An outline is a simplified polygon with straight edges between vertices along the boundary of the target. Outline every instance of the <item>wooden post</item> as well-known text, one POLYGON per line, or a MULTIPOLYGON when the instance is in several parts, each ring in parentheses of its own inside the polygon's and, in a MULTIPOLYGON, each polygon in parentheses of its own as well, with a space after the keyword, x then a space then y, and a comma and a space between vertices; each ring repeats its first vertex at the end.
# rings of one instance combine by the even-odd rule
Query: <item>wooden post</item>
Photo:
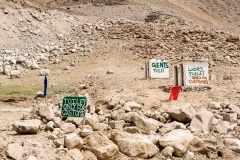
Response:
POLYGON ((145 79, 149 78, 149 62, 146 62, 145 65, 145 79))

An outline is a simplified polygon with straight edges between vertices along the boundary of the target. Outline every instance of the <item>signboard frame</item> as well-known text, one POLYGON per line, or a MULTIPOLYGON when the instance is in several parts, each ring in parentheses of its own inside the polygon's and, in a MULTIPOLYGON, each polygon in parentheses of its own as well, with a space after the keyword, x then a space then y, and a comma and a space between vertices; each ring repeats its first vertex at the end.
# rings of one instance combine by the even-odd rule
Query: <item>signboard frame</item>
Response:
POLYGON ((61 116, 64 117, 70 117, 81 118, 85 118, 88 102, 87 97, 83 96, 65 96, 62 101, 61 116))

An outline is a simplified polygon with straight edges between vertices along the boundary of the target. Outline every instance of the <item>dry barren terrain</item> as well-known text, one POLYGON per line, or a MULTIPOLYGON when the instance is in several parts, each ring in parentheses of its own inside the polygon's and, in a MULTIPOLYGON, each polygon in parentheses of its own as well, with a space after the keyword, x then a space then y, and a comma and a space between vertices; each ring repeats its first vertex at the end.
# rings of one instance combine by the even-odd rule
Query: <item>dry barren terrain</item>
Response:
MULTIPOLYGON (((239 37, 240 29, 239 8, 240 0, 193 0, 189 1, 179 0, 96 0, 68 0, 1 0, 0 5, 0 100, 0 159, 10 159, 29 160, 34 157, 39 160, 80 159, 75 153, 70 152, 70 148, 66 146, 61 136, 55 138, 54 131, 66 134, 66 130, 56 127, 57 122, 37 112, 30 112, 42 104, 51 106, 57 118, 63 97, 70 95, 86 95, 89 99, 89 114, 97 115, 99 123, 94 129, 93 120, 87 123, 94 132, 99 131, 112 138, 105 138, 112 143, 118 144, 119 154, 114 155, 115 151, 103 158, 93 149, 89 149, 91 141, 85 135, 83 148, 79 149, 86 159, 137 159, 165 159, 170 158, 161 151, 165 148, 161 143, 156 145, 159 150, 156 154, 144 152, 134 156, 136 151, 129 153, 120 147, 120 143, 116 137, 114 127, 106 128, 104 124, 108 124, 112 121, 123 119, 113 118, 112 112, 120 105, 124 106, 128 102, 135 102, 141 106, 141 110, 133 112, 142 116, 153 119, 165 124, 175 121, 181 122, 187 131, 190 130, 195 137, 200 137, 207 148, 204 152, 187 147, 187 151, 193 151, 195 159, 239 159, 239 147, 233 146, 240 142, 224 143, 225 147, 220 148, 219 141, 213 141, 220 136, 224 141, 228 138, 239 139, 239 118, 240 112, 236 108, 240 108, 240 46, 239 37), (170 114, 165 107, 172 104, 168 101, 169 92, 164 92, 163 88, 173 87, 173 70, 172 65, 186 57, 193 59, 209 59, 210 90, 193 89, 187 90, 182 90, 176 103, 190 104, 196 112, 203 108, 208 108, 214 116, 210 118, 213 124, 207 133, 199 133, 187 128, 191 122, 167 117, 163 117, 164 113, 170 114), (167 59, 170 63, 170 79, 144 79, 144 65, 150 58, 167 59), (38 134, 18 134, 11 125, 16 121, 22 119, 35 119, 41 119, 41 129, 38 134), (38 91, 43 91, 43 85, 44 75, 40 72, 48 72, 48 91, 47 98, 35 97, 38 91), (14 153, 7 153, 9 144, 18 143, 22 148, 21 156, 14 157, 14 153), (211 102, 222 102, 220 108, 214 108, 209 107, 211 102), (118 101, 115 109, 103 108, 111 104, 118 101), (156 112, 162 115, 157 118, 153 116, 156 112), (90 106, 94 106, 97 110, 92 111, 90 106), (56 124, 51 128, 49 122, 56 124), (226 132, 219 129, 227 127, 226 132), (216 127, 219 123, 223 126, 216 127), (230 124, 225 126, 225 122, 230 124)), ((181 155, 177 153, 175 147, 172 159, 186 159, 187 152, 181 155)), ((136 133, 147 135, 155 135, 161 132, 160 128, 156 132, 145 133, 140 129, 136 133)), ((125 121, 124 127, 135 126, 141 129, 136 122, 129 122, 125 121)), ((74 124, 78 130, 81 126, 76 122, 69 121, 74 124)), ((181 125, 170 130, 183 129, 181 125)), ((74 131, 80 135, 80 131, 74 131)))

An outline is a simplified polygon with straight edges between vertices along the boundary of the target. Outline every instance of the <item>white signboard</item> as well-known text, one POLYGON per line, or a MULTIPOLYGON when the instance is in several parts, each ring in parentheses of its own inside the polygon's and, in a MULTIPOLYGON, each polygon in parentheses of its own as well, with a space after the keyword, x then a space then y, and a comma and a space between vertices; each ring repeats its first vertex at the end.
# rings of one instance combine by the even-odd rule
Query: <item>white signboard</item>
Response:
POLYGON ((185 80, 185 84, 188 86, 209 85, 208 70, 208 62, 185 62, 185 80))
POLYGON ((169 62, 166 60, 162 60, 164 61, 160 60, 152 59, 149 62, 149 77, 152 78, 169 78, 169 62))

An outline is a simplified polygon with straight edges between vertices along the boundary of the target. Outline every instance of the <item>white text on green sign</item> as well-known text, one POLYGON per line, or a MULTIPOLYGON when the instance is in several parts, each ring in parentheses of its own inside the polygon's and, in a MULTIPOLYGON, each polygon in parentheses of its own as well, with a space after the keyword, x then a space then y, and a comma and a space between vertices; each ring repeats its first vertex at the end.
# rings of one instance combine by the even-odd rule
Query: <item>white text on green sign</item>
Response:
POLYGON ((61 115, 64 117, 85 117, 87 104, 87 99, 86 97, 72 96, 68 96, 63 98, 62 107, 61 115))

